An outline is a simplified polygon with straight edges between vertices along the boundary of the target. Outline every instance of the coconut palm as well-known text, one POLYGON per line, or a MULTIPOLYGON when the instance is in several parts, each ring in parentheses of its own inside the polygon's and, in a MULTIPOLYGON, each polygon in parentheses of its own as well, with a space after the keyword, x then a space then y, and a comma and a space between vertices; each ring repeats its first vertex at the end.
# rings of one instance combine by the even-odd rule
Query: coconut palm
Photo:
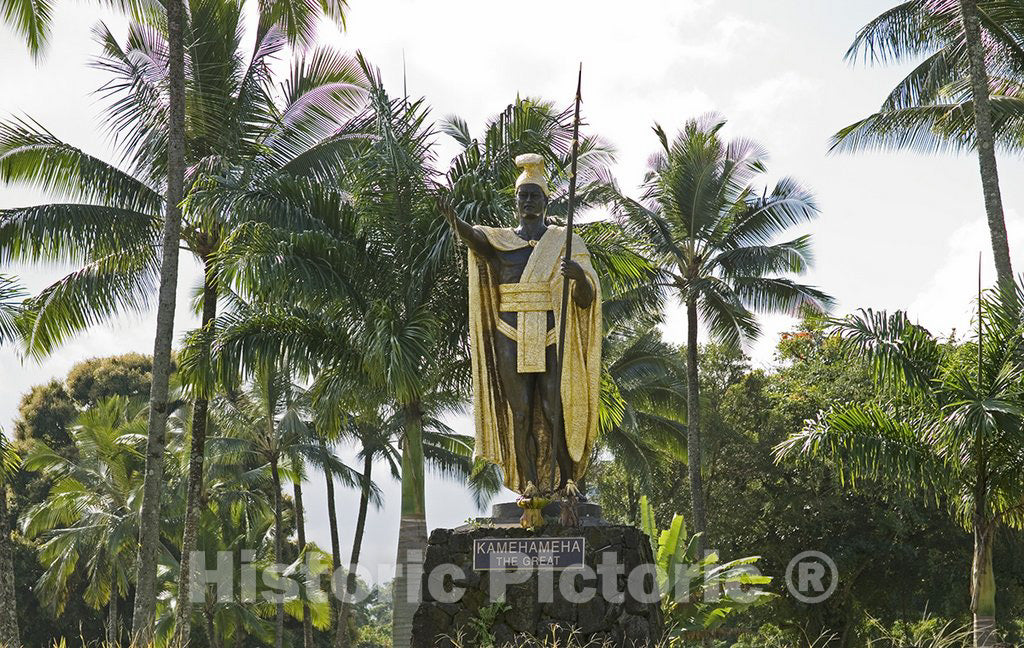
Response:
MULTIPOLYGON (((16 611, 16 600, 13 555, 8 529, 10 525, 7 507, 7 483, 10 476, 18 469, 19 457, 0 426, 0 645, 16 645, 19 641, 19 632, 16 611)), ((5 275, 0 275, 0 345, 16 337, 15 319, 20 308, 20 300, 24 294, 14 279, 5 275)))
MULTIPOLYGON (((308 410, 308 402, 302 389, 292 383, 287 372, 268 364, 256 369, 251 389, 245 391, 228 393, 214 415, 223 435, 212 440, 221 451, 246 456, 270 472, 274 519, 274 562, 281 565, 284 560, 284 528, 283 524, 284 502, 282 490, 283 477, 287 476, 294 482, 301 480, 302 462, 324 462, 333 475, 354 486, 360 477, 332 455, 322 455, 321 447, 312 436, 304 417, 308 410)), ((275 646, 283 646, 285 601, 281 600, 276 603, 275 646)))
POLYGON ((888 10, 861 29, 846 57, 888 63, 923 57, 923 61, 889 94, 880 111, 841 130, 834 138, 833 149, 852 151, 871 147, 908 148, 928 151, 973 148, 978 156, 996 268, 1000 282, 1012 282, 1013 277, 1005 226, 995 153, 997 143, 1019 152, 1024 136, 1024 6, 1013 0, 908 0, 888 10))
POLYGON ((787 273, 799 274, 807 270, 812 260, 809 235, 776 244, 775 239, 790 228, 815 218, 818 212, 810 193, 790 178, 780 180, 768 191, 752 184, 766 172, 765 153, 756 143, 741 139, 726 143, 720 132, 726 122, 715 114, 688 121, 681 132, 671 141, 659 125, 654 128, 663 148, 652 159, 641 201, 620 197, 618 207, 624 225, 646 247, 650 258, 663 269, 664 276, 659 283, 685 305, 687 317, 687 445, 694 531, 703 534, 700 541, 706 544, 706 519, 701 470, 701 431, 698 365, 698 329, 703 322, 714 339, 734 346, 753 339, 760 333, 755 313, 795 313, 804 308, 823 310, 832 302, 823 292, 781 276, 787 273))
MULTIPOLYGON (((443 220, 434 217, 430 178, 431 153, 423 103, 389 99, 369 66, 364 66, 372 81, 370 110, 354 122, 350 132, 367 134, 340 187, 293 187, 298 199, 307 188, 319 192, 312 207, 323 211, 323 225, 307 233, 282 232, 291 249, 281 251, 294 256, 286 263, 275 262, 259 245, 277 245, 267 228, 238 229, 232 236, 240 251, 247 246, 244 263, 225 269, 228 274, 241 267, 246 273, 231 278, 257 288, 264 299, 276 299, 314 309, 319 314, 305 321, 309 332, 330 321, 332 337, 348 336, 348 348, 360 351, 344 358, 324 357, 308 349, 288 354, 308 374, 327 363, 344 363, 346 371, 361 374, 386 389, 391 399, 400 404, 405 427, 403 450, 403 519, 400 552, 404 557, 410 548, 421 548, 426 542, 423 483, 422 404, 425 395, 451 381, 469 379, 445 341, 451 329, 442 325, 444 297, 457 294, 458 284, 449 285, 429 251, 442 232, 443 220), (296 271, 307 279, 296 283, 296 271)), ((400 596, 403 611, 413 605, 400 596)), ((251 195, 239 197, 239 202, 251 200, 251 195)))
MULTIPOLYGON (((34 182, 53 192, 93 204, 59 204, 9 210, 0 216, 6 255, 32 260, 57 259, 87 262, 83 269, 52 285, 33 301, 25 323, 31 351, 46 354, 70 334, 106 318, 119 309, 140 309, 148 307, 153 281, 165 263, 153 252, 159 233, 167 139, 165 103, 167 70, 165 37, 143 24, 131 24, 127 45, 122 47, 105 27, 98 34, 105 51, 99 65, 113 76, 105 89, 111 102, 107 116, 121 143, 125 172, 96 160, 29 123, 8 123, 3 129, 0 168, 6 180, 34 182), (47 175, 56 167, 59 178, 47 175)), ((319 49, 297 59, 278 103, 267 63, 287 43, 286 33, 265 16, 257 34, 259 47, 251 55, 241 52, 241 4, 198 0, 190 7, 188 84, 190 131, 187 187, 190 193, 211 174, 253 184, 275 174, 319 177, 317 163, 333 153, 329 147, 315 148, 331 129, 332 122, 352 110, 360 93, 358 68, 331 49, 319 49)), ((219 288, 211 265, 233 214, 197 202, 187 205, 180 240, 203 266, 207 278, 202 291, 202 326, 206 328, 216 315, 219 288)), ((209 388, 198 392, 192 442, 193 463, 189 496, 195 502, 201 489, 202 461, 209 388)), ((185 536, 194 537, 195 510, 189 507, 185 536)))
POLYGON ((1020 316, 1024 293, 1019 286, 992 290, 981 299, 976 340, 966 345, 944 344, 902 313, 863 311, 832 323, 850 355, 871 365, 877 384, 893 395, 888 403, 844 405, 827 410, 775 449, 778 460, 800 456, 819 457, 833 463, 842 481, 855 487, 865 480, 882 480, 911 495, 946 504, 957 521, 973 533, 975 542, 970 587, 976 646, 995 645, 996 587, 992 561, 994 535, 1001 527, 1024 528, 1024 491, 1020 479, 1024 456, 1020 433, 1024 415, 1024 332, 1020 316))
POLYGON ((58 453, 42 442, 34 442, 25 458, 25 469, 40 472, 54 483, 45 501, 30 508, 22 517, 25 538, 42 538, 38 556, 46 569, 36 585, 36 592, 60 614, 67 600, 69 579, 81 569, 86 579, 85 602, 96 609, 108 606, 107 640, 112 644, 120 642, 122 625, 119 615, 119 601, 128 594, 137 548, 139 518, 138 497, 143 481, 145 426, 143 412, 123 397, 112 397, 80 414, 70 433, 75 450, 74 459, 58 453))
MULTIPOLYGON (((204 468, 204 487, 195 546, 196 555, 204 557, 207 568, 217 563, 222 551, 233 555, 235 591, 225 599, 223 591, 190 583, 193 592, 186 598, 178 591, 182 561, 171 555, 161 576, 155 632, 158 645, 174 645, 178 618, 177 600, 189 601, 190 626, 202 630, 203 638, 192 637, 192 642, 205 640, 210 646, 241 645, 252 638, 267 644, 274 643, 276 628, 276 604, 263 599, 263 593, 274 594, 265 584, 279 575, 274 573, 275 523, 271 473, 263 454, 232 443, 228 434, 238 431, 220 427, 223 421, 231 418, 230 408, 220 397, 212 403, 211 436, 204 468), (238 589, 242 568, 254 570, 256 592, 238 589), (196 591, 205 592, 198 600, 193 598, 196 591)), ((187 436, 192 416, 171 418, 170 460, 168 467, 173 494, 165 497, 164 518, 170 524, 165 536, 171 544, 180 540, 186 505, 184 496, 190 461, 187 436)), ((321 590, 306 586, 299 580, 298 596, 285 602, 285 613, 298 620, 308 618, 311 626, 323 629, 328 625, 328 598, 321 590)), ((286 574, 301 574, 306 558, 318 550, 310 543, 285 570, 286 574)))

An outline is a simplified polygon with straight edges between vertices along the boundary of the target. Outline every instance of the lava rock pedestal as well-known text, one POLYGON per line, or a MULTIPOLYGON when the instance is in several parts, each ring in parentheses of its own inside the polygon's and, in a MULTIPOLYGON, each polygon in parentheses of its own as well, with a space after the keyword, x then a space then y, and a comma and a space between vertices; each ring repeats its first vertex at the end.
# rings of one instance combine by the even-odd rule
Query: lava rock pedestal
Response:
POLYGON ((495 589, 504 589, 505 605, 487 629, 498 647, 507 645, 528 646, 539 640, 564 646, 571 635, 575 645, 647 646, 654 646, 662 638, 663 618, 656 596, 652 549, 648 537, 635 527, 602 524, 568 528, 550 523, 537 531, 505 526, 496 526, 434 530, 430 536, 423 566, 422 600, 413 620, 413 648, 452 648, 456 643, 464 648, 481 645, 477 628, 488 615, 495 589), (522 539, 541 538, 585 537, 584 563, 591 570, 542 571, 534 570, 513 579, 504 571, 474 571, 473 558, 474 539, 522 539), (596 592, 586 600, 569 602, 559 586, 564 574, 576 574, 568 584, 573 593, 592 587, 596 592), (614 554, 615 572, 607 571, 608 553, 614 554), (602 575, 615 583, 602 584, 602 575), (632 593, 629 586, 630 573, 634 580, 632 593), (444 594, 461 590, 461 596, 444 594), (491 582, 503 578, 503 585, 491 582), (598 569, 603 559, 607 566, 598 569))

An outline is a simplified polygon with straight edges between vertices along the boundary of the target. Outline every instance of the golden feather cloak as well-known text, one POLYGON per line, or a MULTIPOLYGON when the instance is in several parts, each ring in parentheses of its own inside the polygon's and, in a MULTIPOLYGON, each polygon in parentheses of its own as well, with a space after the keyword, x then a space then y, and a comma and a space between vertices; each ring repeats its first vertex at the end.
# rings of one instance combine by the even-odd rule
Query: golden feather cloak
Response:
MULTIPOLYGON (((475 433, 475 456, 497 464, 502 468, 506 487, 520 493, 527 487, 516 464, 511 408, 503 393, 496 362, 495 339, 504 323, 499 320, 500 296, 499 286, 489 264, 469 250, 469 305, 475 433)), ((567 444, 574 467, 573 479, 580 480, 588 467, 597 433, 600 384, 602 331, 600 282, 583 239, 573 234, 572 259, 580 264, 594 289, 594 300, 588 308, 577 308, 571 296, 574 282, 570 282, 570 295, 566 329, 566 346, 561 383, 561 393, 567 444)), ((559 326, 563 281, 560 266, 564 252, 565 228, 550 226, 532 252, 520 283, 548 284, 555 320, 555 331, 559 326)), ((538 476, 546 483, 552 466, 551 433, 545 421, 537 397, 531 415, 538 446, 538 476)), ((505 251, 516 250, 530 245, 509 228, 478 227, 497 250, 505 251)), ((532 335, 547 335, 547 331, 530 331, 532 335)))

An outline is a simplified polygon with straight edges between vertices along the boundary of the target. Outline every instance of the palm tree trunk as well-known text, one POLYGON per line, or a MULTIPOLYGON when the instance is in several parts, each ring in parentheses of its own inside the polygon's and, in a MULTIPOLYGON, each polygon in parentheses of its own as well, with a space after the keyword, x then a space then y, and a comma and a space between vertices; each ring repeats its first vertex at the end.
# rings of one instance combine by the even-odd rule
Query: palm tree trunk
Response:
MULTIPOLYGON (((298 540, 298 544, 300 555, 305 553, 306 545, 306 533, 304 519, 304 509, 300 476, 293 483, 293 488, 296 516, 296 523, 298 540)), ((304 648, 312 648, 313 644, 311 613, 308 605, 303 603, 303 644, 304 648)))
POLYGON ((688 331, 687 350, 687 443, 688 469, 691 492, 693 527, 695 533, 702 533, 695 546, 700 557, 708 545, 705 504, 702 480, 699 377, 698 364, 698 316, 695 298, 689 298, 687 302, 688 331))
POLYGON ((116 584, 114 584, 111 594, 108 609, 107 643, 113 648, 119 645, 119 640, 118 595, 116 588, 116 584))
MULTIPOLYGON (((220 642, 216 632, 214 612, 211 604, 208 601, 204 607, 205 631, 210 648, 220 648, 220 642)), ((239 637, 245 636, 242 628, 237 628, 236 632, 239 637)))
POLYGON ((974 645, 979 648, 994 646, 998 643, 995 625, 996 606, 995 599, 996 589, 993 566, 994 526, 983 522, 976 522, 974 532, 974 544, 971 591, 972 597, 971 609, 974 619, 974 645))
POLYGON ((153 641, 160 525, 160 502, 163 486, 163 469, 174 319, 176 300, 181 211, 185 169, 185 99, 183 34, 186 20, 183 0, 170 0, 166 3, 168 38, 169 78, 169 112, 165 217, 163 226, 162 253, 148 425, 148 433, 143 494, 140 516, 139 548, 136 569, 136 588, 131 635, 139 646, 149 646, 153 641))
MULTIPOLYGON (((283 540, 282 536, 283 526, 281 482, 277 458, 275 457, 270 461, 274 492, 274 514, 275 518, 274 543, 274 560, 277 567, 283 564, 283 540)), ((283 592, 279 592, 276 607, 274 648, 282 648, 283 644, 284 622, 284 613, 283 592)))
MULTIPOLYGON (((329 466, 324 465, 328 514, 331 539, 332 563, 332 578, 339 572, 341 563, 340 542, 338 530, 334 483, 333 474, 329 466)), ((332 623, 335 630, 335 646, 339 636, 340 608, 336 595, 330 598, 331 605, 332 623)))
POLYGON ((359 507, 355 532, 350 558, 350 564, 347 579, 346 589, 342 594, 340 620, 338 631, 339 636, 335 645, 341 648, 349 648, 351 644, 351 638, 348 631, 350 611, 351 607, 348 601, 349 593, 355 591, 357 580, 356 573, 359 561, 367 514, 372 481, 373 454, 364 449, 363 481, 361 487, 359 507))
POLYGON ((405 405, 405 433, 402 457, 402 507, 393 594, 393 648, 408 648, 411 642, 412 620, 419 602, 422 554, 427 542, 427 532, 425 516, 424 461, 422 435, 422 414, 418 402, 405 405))
POLYGON ((974 108, 977 149, 986 210, 998 281, 1003 286, 1012 285, 1013 275, 998 175, 989 88, 989 80, 976 0, 959 0, 970 69, 970 78, 974 108))
POLYGON ((15 581, 13 558, 13 551, 7 505, 7 485, 0 485, 0 647, 8 647, 13 648, 21 645, 17 617, 15 581))
MULTIPOLYGON (((187 482, 186 505, 183 531, 174 637, 170 645, 183 647, 189 644, 192 612, 191 589, 191 557, 196 545, 199 517, 203 493, 205 446, 208 428, 209 390, 202 390, 194 405, 192 421, 191 441, 187 482)), ((202 301, 202 329, 210 334, 216 315, 218 293, 210 256, 204 253, 204 266, 205 278, 202 301)), ((208 359, 210 352, 209 338, 205 338, 202 352, 208 359)))

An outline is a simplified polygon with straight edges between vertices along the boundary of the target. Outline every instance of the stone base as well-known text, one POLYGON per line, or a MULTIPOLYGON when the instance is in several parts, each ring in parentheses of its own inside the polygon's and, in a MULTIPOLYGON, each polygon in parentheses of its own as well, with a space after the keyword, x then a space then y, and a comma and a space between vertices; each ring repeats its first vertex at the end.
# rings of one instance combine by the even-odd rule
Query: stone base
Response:
POLYGON ((638 599, 631 592, 626 577, 635 573, 634 591, 653 592, 656 587, 652 573, 633 572, 637 567, 653 564, 651 545, 646 535, 634 527, 603 524, 569 528, 550 524, 534 532, 519 528, 502 526, 435 530, 430 537, 424 564, 422 601, 413 620, 412 648, 474 648, 482 644, 479 627, 489 612, 498 612, 485 631, 493 637, 495 646, 557 645, 561 648, 604 645, 636 647, 656 645, 663 633, 663 619, 659 603, 655 599, 647 602, 638 599), (473 540, 488 538, 526 538, 531 537, 584 537, 586 541, 585 562, 588 570, 522 572, 525 581, 517 582, 501 571, 473 571, 473 540), (614 553, 616 564, 620 565, 614 585, 602 583, 598 569, 604 553, 614 553), (569 602, 559 589, 564 573, 570 590, 577 592, 593 587, 594 594, 587 599, 569 602), (504 582, 505 606, 500 612, 492 603, 492 595, 501 590, 504 582), (440 591, 451 592, 453 587, 465 589, 461 597, 446 596, 440 591), (440 565, 453 565, 448 576, 439 579, 440 565), (434 593, 441 594, 437 600, 430 591, 432 572, 434 593))

